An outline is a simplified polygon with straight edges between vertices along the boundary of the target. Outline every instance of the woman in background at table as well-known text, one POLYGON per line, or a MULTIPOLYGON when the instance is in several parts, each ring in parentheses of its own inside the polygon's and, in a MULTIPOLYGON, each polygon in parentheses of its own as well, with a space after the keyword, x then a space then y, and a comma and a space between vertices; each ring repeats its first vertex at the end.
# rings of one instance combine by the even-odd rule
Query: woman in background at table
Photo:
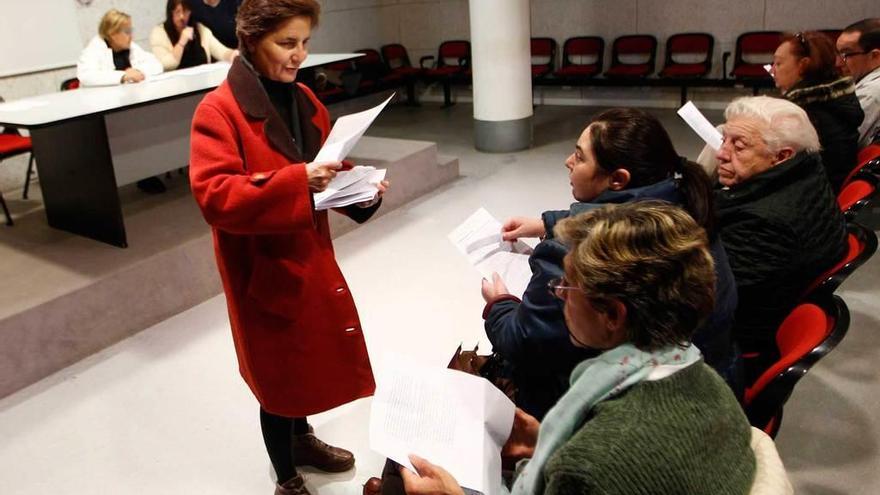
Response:
POLYGON ((155 26, 151 32, 150 41, 153 53, 160 61, 165 70, 181 69, 217 61, 230 61, 237 54, 237 50, 230 49, 217 40, 210 29, 201 23, 196 23, 192 17, 192 5, 190 0, 168 0, 166 7, 166 18, 163 23, 155 26))
POLYGON ((77 66, 77 76, 82 86, 99 86, 141 82, 150 76, 159 74, 163 72, 162 66, 158 59, 132 41, 132 23, 129 15, 112 8, 101 19, 98 30, 99 34, 93 37, 81 54, 77 66))

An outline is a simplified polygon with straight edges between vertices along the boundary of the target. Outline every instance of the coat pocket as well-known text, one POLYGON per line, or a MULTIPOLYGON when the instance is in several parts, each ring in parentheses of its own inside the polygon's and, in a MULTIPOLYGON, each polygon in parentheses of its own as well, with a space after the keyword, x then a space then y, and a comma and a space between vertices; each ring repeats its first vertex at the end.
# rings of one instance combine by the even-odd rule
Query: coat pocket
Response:
POLYGON ((289 320, 296 320, 302 310, 301 303, 307 282, 308 272, 305 266, 292 260, 281 258, 273 258, 259 255, 254 258, 253 270, 248 285, 247 294, 251 301, 257 308, 289 320))

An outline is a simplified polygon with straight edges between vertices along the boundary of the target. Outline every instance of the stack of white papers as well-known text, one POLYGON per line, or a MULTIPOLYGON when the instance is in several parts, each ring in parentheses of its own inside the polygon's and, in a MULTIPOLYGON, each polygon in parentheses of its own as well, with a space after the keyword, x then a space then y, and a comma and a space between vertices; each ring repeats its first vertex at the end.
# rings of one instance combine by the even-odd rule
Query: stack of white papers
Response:
POLYGON ((484 278, 491 281, 493 272, 498 273, 512 295, 522 296, 532 276, 528 260, 533 249, 522 241, 512 242, 503 241, 501 237, 501 223, 484 209, 480 208, 447 236, 450 240, 469 260, 484 278))
POLYGON ((382 366, 377 369, 377 389, 372 402, 370 420, 370 448, 415 472, 408 458, 408 454, 415 454, 449 471, 463 487, 489 495, 501 493, 501 463, 500 452, 511 432, 515 408, 514 404, 487 380, 455 370, 426 368, 413 364, 406 366, 382 366))
POLYGON ((314 194, 315 209, 320 210, 341 207, 372 200, 376 197, 378 190, 376 184, 384 180, 386 169, 377 169, 371 166, 356 166, 350 170, 338 172, 336 176, 324 191, 314 194))

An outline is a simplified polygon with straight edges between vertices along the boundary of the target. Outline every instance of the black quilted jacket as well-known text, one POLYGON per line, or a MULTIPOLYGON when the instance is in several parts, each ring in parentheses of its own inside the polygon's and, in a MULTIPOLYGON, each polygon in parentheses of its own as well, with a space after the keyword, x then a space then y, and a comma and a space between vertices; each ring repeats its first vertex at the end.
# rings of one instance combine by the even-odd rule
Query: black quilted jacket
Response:
POLYGON ((776 329, 791 309, 795 306, 810 283, 844 256, 846 249, 845 222, 829 186, 819 154, 799 153, 792 158, 736 186, 716 190, 720 232, 736 281, 739 299, 734 328, 734 336, 743 352, 772 352, 776 329))
POLYGON ((854 90, 852 81, 849 77, 823 84, 819 84, 802 81, 784 96, 802 107, 806 112, 816 130, 820 140, 822 161, 832 188, 835 193, 841 189, 842 183, 851 170, 856 166, 857 160, 859 133, 858 129, 864 119, 864 114, 854 90))

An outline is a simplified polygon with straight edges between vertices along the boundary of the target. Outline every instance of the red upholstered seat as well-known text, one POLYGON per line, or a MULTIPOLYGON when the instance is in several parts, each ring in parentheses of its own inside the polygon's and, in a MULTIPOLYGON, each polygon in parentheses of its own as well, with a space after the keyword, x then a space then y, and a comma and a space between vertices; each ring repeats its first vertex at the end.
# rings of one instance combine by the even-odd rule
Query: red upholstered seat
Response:
POLYGON ((656 38, 650 35, 626 35, 616 38, 612 47, 612 59, 611 66, 604 74, 609 77, 626 77, 633 78, 646 77, 654 72, 657 42, 656 38), (625 61, 620 57, 639 58, 641 61, 625 61))
POLYGON ((780 326, 776 335, 776 343, 780 358, 758 377, 755 382, 746 388, 744 400, 744 407, 751 424, 774 437, 781 423, 783 407, 790 396, 798 380, 819 360, 836 347, 845 335, 849 326, 849 312, 843 300, 836 296, 829 296, 819 301, 801 304, 794 308, 780 326))
POLYGON ((739 79, 770 79, 770 74, 763 68, 764 64, 771 63, 773 55, 782 38, 782 33, 777 31, 755 31, 742 34, 737 38, 734 61, 734 66, 731 72, 732 76, 739 79))
POLYGON ((877 178, 869 174, 860 174, 844 186, 838 195, 837 200, 838 206, 848 219, 854 217, 856 212, 868 204, 876 191, 877 183, 877 178))
POLYGON ((803 294, 804 299, 822 294, 829 295, 835 291, 846 278, 873 256, 877 249, 878 239, 873 231, 857 223, 847 223, 847 251, 841 260, 814 280, 803 294))
POLYGON ((590 77, 598 74, 601 69, 598 65, 593 64, 591 65, 570 65, 557 70, 554 74, 558 77, 590 77))
POLYGON ((0 159, 3 159, 23 153, 30 152, 32 148, 32 142, 30 137, 26 137, 16 134, 0 134, 0 159))
POLYGON ((714 37, 707 33, 679 33, 671 36, 667 41, 664 67, 659 74, 661 77, 680 78, 690 78, 703 77, 711 71, 714 43, 714 37))
POLYGON ((611 68, 604 74, 608 76, 644 77, 650 75, 653 70, 649 64, 639 64, 637 65, 619 65, 611 68))
POLYGON ((564 42, 562 56, 562 67, 553 73, 555 77, 576 83, 578 79, 584 79, 592 77, 601 72, 603 66, 604 52, 604 40, 600 37, 589 36, 585 37, 573 37, 564 42))
POLYGON ((844 188, 859 174, 863 172, 877 175, 880 171, 880 144, 871 144, 859 150, 857 157, 857 164, 851 171, 846 178, 843 183, 844 188))
POLYGON ((534 79, 548 75, 553 71, 556 53, 556 42, 554 39, 545 37, 534 37, 530 39, 530 47, 532 62, 532 75, 534 79))

